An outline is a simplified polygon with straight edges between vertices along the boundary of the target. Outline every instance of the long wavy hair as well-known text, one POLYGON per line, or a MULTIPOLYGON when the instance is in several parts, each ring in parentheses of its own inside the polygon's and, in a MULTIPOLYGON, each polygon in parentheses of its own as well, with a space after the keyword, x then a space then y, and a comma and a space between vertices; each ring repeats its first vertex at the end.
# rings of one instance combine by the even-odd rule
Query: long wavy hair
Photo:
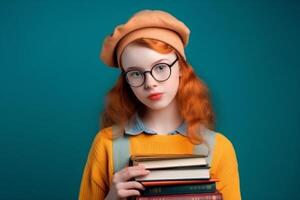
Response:
MULTIPOLYGON (((185 121, 187 125, 187 135, 191 142, 195 144, 200 144, 203 140, 199 132, 201 126, 205 126, 206 128, 213 129, 214 127, 215 119, 208 88, 202 80, 198 78, 190 64, 187 63, 184 59, 174 48, 167 44, 158 40, 142 38, 134 41, 133 43, 149 48, 163 54, 174 52, 176 53, 179 59, 179 65, 181 74, 179 86, 176 97, 181 116, 185 121)), ((127 83, 124 76, 120 75, 114 87, 107 93, 104 110, 101 117, 101 129, 114 125, 118 125, 122 131, 129 120, 137 111, 142 117, 147 107, 138 100, 127 83)), ((124 132, 120 132, 120 134, 114 137, 120 137, 124 132)))

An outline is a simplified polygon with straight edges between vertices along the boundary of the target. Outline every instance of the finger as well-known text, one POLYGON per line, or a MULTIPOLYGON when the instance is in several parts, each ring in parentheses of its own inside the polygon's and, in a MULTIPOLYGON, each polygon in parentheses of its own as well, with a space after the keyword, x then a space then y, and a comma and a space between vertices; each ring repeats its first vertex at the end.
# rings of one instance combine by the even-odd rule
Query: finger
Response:
POLYGON ((146 166, 144 164, 138 163, 139 164, 135 166, 146 169, 146 166))
POLYGON ((151 172, 149 170, 145 170, 145 169, 144 165, 136 165, 138 166, 134 166, 126 167, 119 171, 114 174, 114 177, 113 182, 116 183, 120 182, 124 182, 132 178, 130 175, 132 172, 132 176, 135 176, 136 173, 138 177, 141 172, 141 176, 146 175, 151 172), (126 174, 128 175, 125 175, 126 174))
POLYGON ((143 185, 140 183, 136 181, 130 181, 126 182, 122 182, 117 185, 117 189, 119 190, 124 189, 136 189, 143 190, 145 189, 143 185))
POLYGON ((146 169, 146 166, 143 164, 138 163, 138 165, 131 166, 128 168, 139 169, 146 169))
POLYGON ((133 167, 128 167, 120 171, 120 174, 117 176, 119 176, 119 180, 122 182, 124 182, 131 179, 135 177, 142 176, 149 174, 151 172, 148 170, 146 170, 140 167, 136 167, 137 166, 133 167))

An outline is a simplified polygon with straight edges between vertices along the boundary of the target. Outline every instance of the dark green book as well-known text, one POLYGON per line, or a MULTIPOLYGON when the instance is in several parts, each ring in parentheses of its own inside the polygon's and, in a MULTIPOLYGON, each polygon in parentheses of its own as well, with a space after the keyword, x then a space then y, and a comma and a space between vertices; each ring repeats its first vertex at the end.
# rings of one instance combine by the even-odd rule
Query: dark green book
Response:
POLYGON ((175 194, 188 194, 207 193, 212 193, 216 191, 216 186, 215 182, 211 182, 213 183, 196 184, 186 185, 178 185, 162 186, 158 186, 146 187, 144 191, 141 191, 141 195, 144 196, 164 195, 175 194))

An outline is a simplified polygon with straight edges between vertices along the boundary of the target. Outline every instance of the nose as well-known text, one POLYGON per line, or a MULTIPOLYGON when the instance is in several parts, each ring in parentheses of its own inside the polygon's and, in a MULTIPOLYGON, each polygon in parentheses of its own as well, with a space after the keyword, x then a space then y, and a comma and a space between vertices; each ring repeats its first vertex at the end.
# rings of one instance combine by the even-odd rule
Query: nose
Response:
POLYGON ((144 74, 145 78, 144 87, 145 89, 150 88, 156 87, 158 83, 153 77, 150 72, 148 72, 144 74))

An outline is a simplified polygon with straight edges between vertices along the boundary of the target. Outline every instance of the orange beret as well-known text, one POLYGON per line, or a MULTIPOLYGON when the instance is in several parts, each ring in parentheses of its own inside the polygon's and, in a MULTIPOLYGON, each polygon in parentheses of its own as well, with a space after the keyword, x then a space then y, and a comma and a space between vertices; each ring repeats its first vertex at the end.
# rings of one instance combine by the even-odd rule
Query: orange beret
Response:
POLYGON ((100 59, 107 65, 113 67, 120 67, 120 58, 123 51, 125 47, 133 41, 140 38, 149 38, 159 40, 166 43, 171 46, 175 49, 181 54, 184 59, 186 59, 184 48, 188 43, 190 31, 188 27, 182 22, 170 14, 166 12, 158 10, 143 10, 136 13, 124 24, 116 26, 112 34, 106 37, 104 40, 101 52, 100 53, 100 59))

